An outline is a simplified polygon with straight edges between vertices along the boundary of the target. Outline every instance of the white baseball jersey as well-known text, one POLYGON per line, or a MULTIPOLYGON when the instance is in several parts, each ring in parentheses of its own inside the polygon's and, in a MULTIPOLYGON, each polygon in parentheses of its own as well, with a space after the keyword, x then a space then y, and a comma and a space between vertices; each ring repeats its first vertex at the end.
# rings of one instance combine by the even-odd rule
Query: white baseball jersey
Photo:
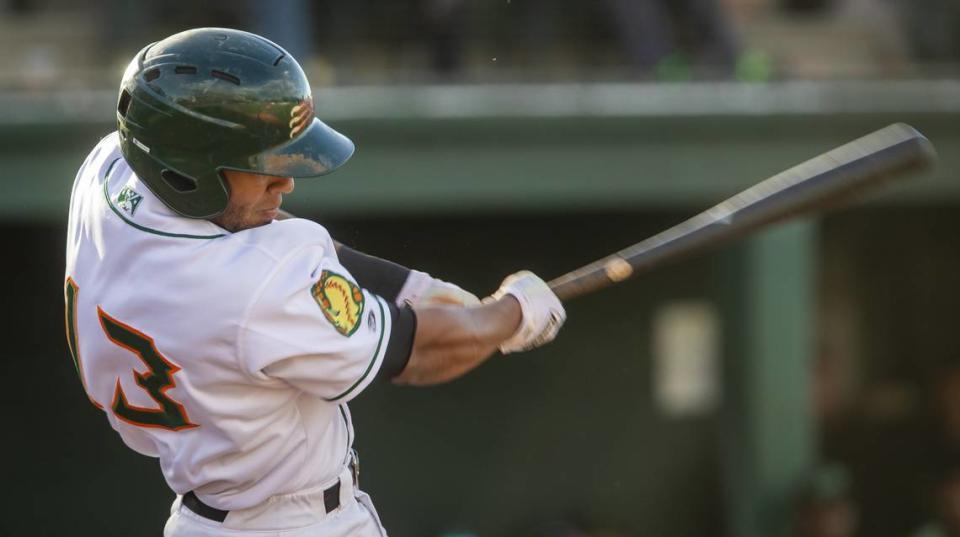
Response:
POLYGON ((347 463, 354 435, 347 403, 373 381, 388 352, 409 353, 412 328, 405 341, 394 327, 398 310, 384 299, 360 288, 339 262, 329 233, 316 223, 294 218, 231 234, 210 222, 180 217, 167 208, 137 177, 122 158, 115 133, 102 140, 83 163, 73 186, 69 221, 65 288, 68 342, 86 392, 128 446, 145 455, 157 457, 169 486, 180 495, 192 490, 205 502, 226 511, 258 505, 270 496, 304 490, 335 478, 347 463))

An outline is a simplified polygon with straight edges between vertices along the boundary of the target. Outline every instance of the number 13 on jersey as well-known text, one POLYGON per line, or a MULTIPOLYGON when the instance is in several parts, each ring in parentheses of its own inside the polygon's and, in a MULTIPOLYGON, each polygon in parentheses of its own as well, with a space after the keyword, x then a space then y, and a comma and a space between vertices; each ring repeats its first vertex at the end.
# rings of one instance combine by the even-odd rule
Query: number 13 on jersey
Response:
MULTIPOLYGON (((158 408, 145 408, 130 404, 118 377, 116 383, 111 409, 118 418, 135 426, 159 428, 177 431, 199 426, 191 422, 184 406, 166 394, 167 390, 177 385, 174 376, 181 369, 165 357, 156 347, 153 338, 111 316, 98 305, 97 314, 102 330, 110 341, 137 356, 149 370, 143 372, 132 370, 135 383, 156 402, 158 408)), ((68 346, 77 371, 86 390, 81 357, 79 352, 77 326, 77 300, 79 288, 75 281, 68 276, 65 287, 66 325, 68 346)), ((91 396, 91 400, 98 409, 102 407, 91 396)))

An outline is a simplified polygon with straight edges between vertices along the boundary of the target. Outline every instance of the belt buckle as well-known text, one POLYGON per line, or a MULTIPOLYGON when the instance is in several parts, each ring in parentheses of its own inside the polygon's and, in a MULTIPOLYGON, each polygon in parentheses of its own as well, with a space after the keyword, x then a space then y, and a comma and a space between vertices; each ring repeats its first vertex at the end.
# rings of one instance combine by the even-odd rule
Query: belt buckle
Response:
POLYGON ((359 488, 359 481, 360 467, 359 458, 356 450, 351 448, 350 453, 350 461, 349 465, 352 472, 353 483, 354 487, 359 488))

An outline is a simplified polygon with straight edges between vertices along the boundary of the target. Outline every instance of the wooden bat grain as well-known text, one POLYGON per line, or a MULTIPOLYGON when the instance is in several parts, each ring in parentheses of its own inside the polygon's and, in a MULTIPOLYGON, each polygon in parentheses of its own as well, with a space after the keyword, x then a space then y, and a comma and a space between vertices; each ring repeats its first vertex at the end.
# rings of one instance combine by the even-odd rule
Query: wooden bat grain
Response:
POLYGON ((862 193, 918 170, 929 167, 936 161, 936 152, 931 142, 911 126, 898 122, 816 157, 767 179, 691 218, 654 236, 559 277, 549 282, 551 289, 564 301, 599 290, 672 261, 715 247, 765 226, 797 216, 825 211, 848 203, 862 193))

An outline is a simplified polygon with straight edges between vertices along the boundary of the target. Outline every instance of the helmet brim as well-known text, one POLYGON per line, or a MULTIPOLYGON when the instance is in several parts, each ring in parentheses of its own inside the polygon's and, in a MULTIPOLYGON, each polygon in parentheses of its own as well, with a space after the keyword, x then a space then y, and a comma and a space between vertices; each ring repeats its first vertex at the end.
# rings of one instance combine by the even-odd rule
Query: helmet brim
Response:
POLYGON ((300 135, 289 142, 257 154, 252 160, 252 171, 269 175, 298 178, 308 178, 322 176, 332 172, 344 164, 351 157, 355 150, 355 145, 350 139, 327 125, 315 117, 312 124, 300 135))

